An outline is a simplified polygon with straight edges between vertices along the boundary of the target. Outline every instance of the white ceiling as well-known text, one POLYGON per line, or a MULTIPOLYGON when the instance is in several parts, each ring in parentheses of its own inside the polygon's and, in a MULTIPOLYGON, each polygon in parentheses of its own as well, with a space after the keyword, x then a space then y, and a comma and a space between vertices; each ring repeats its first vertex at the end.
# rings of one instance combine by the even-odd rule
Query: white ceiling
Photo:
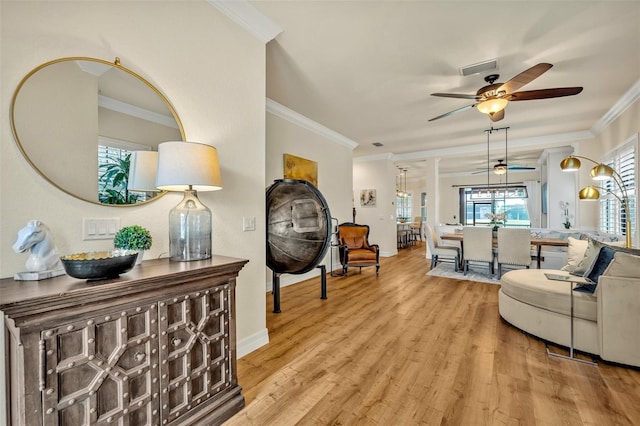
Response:
MULTIPOLYGON (((493 123, 494 127, 509 127, 509 164, 534 165, 545 147, 566 145, 589 134, 610 109, 640 80, 640 1, 634 1, 332 1, 251 1, 256 8, 284 29, 267 47, 267 97, 357 142, 354 157, 390 154, 400 167, 409 167, 409 175, 417 173, 427 157, 439 156, 441 173, 474 171, 487 165, 485 130, 492 124, 486 115, 471 109, 431 122, 431 118, 473 102, 466 100, 429 96, 435 92, 474 93, 485 84, 485 74, 498 73, 502 83, 541 61, 553 64, 551 69, 521 90, 574 86, 585 87, 581 94, 570 97, 509 103, 504 120, 493 123), (461 76, 459 68, 496 58, 499 66, 496 71, 465 77, 461 76), (384 147, 373 147, 374 142, 383 143, 384 147)), ((504 157, 504 131, 491 136, 491 162, 504 157)))

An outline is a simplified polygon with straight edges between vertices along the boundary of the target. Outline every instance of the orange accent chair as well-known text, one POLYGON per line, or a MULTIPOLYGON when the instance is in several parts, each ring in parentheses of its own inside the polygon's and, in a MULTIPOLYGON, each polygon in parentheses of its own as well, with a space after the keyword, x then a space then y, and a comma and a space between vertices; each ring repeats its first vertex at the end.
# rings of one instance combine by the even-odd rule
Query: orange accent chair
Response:
POLYGON ((349 267, 359 267, 361 272, 362 267, 372 266, 376 266, 376 276, 379 272, 379 245, 368 243, 369 229, 369 225, 362 225, 350 222, 346 222, 338 225, 339 250, 340 262, 343 268, 343 274, 346 275, 349 267))

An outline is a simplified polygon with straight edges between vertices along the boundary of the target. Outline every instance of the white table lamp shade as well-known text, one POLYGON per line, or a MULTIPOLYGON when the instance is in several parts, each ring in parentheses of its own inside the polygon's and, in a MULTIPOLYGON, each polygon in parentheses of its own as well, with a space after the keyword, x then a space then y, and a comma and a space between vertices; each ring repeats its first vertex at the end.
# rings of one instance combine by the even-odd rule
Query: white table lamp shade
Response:
POLYGON ((184 199, 169 212, 169 241, 171 260, 188 261, 206 259, 212 256, 212 215, 210 209, 200 202, 197 195, 197 191, 212 191, 222 189, 222 183, 216 147, 209 145, 191 142, 165 142, 158 145, 158 167, 156 181, 156 185, 158 189, 170 191, 184 191, 184 199))
POLYGON ((156 187, 156 175, 158 156, 158 152, 154 151, 132 151, 130 159, 130 164, 127 188, 128 190, 137 191, 159 191, 156 187))
POLYGON ((222 183, 216 147, 200 143, 180 141, 176 142, 165 142, 158 145, 158 164, 156 180, 156 187, 161 190, 174 191, 182 191, 190 188, 197 191, 213 191, 222 189, 222 183))

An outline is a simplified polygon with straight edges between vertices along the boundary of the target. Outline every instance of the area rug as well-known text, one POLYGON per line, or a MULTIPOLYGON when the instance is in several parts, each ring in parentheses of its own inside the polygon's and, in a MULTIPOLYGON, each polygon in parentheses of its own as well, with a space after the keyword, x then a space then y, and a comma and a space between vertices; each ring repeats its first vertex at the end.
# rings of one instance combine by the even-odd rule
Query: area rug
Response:
POLYGON ((500 284, 500 282, 496 275, 491 277, 488 272, 484 273, 470 269, 465 277, 461 269, 459 272, 455 272, 453 264, 441 263, 433 269, 429 271, 426 275, 429 275, 443 277, 460 280, 466 280, 486 283, 495 284, 500 284))

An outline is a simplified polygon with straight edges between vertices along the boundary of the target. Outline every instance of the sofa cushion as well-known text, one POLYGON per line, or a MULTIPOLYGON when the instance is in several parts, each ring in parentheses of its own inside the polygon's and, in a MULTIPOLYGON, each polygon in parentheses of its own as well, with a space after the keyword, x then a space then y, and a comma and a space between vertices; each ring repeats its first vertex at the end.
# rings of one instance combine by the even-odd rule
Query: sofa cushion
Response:
POLYGON ((606 245, 611 247, 615 247, 616 250, 626 251, 633 250, 624 248, 625 242, 622 241, 606 243, 590 238, 588 239, 588 245, 583 258, 571 274, 585 276, 590 270, 600 251, 600 248, 606 245))
POLYGON ((573 289, 576 291, 591 293, 595 292, 598 282, 599 277, 602 275, 614 258, 615 252, 611 247, 606 246, 602 246, 596 259, 593 263, 589 271, 584 275, 595 284, 579 284, 573 289))
POLYGON ((357 249, 349 250, 349 264, 353 264, 361 262, 370 263, 375 263, 377 258, 375 250, 371 249, 367 249, 361 248, 363 249, 357 249))
MULTIPOLYGON (((523 303, 564 315, 570 315, 571 300, 570 302, 571 288, 570 283, 546 279, 545 273, 562 274, 569 274, 558 270, 540 269, 521 269, 507 272, 501 278, 502 291, 507 295, 523 303)), ((597 299, 593 294, 573 292, 574 306, 574 316, 580 318, 593 321, 597 321, 597 299)))
POLYGON ((567 263, 561 270, 569 272, 573 272, 584 257, 588 246, 588 240, 582 240, 571 237, 568 237, 567 263))
POLYGON ((605 276, 612 276, 626 278, 640 278, 640 256, 633 255, 618 251, 616 252, 612 261, 602 275, 605 276))
POLYGON ((353 235, 348 235, 350 236, 345 236, 343 239, 344 244, 350 249, 357 249, 364 248, 365 246, 365 239, 363 236, 353 235))

